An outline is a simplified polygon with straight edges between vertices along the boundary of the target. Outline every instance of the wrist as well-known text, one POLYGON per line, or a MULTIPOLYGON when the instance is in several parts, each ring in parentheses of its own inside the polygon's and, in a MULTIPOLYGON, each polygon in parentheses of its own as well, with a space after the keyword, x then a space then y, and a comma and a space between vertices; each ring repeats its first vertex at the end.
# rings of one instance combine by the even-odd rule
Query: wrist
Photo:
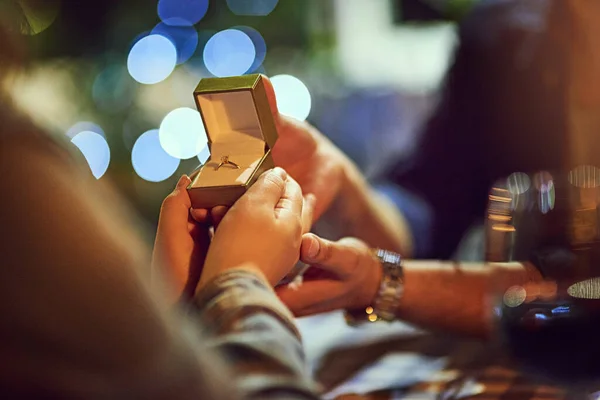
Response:
MULTIPOLYGON (((196 295, 200 292, 204 290, 213 282, 219 279, 219 277, 239 271, 251 274, 265 284, 272 287, 272 285, 259 267, 252 263, 248 262, 234 267, 229 267, 217 270, 213 273, 203 273, 200 279, 196 288, 196 295)), ((205 272, 206 270, 210 271, 211 269, 205 267, 205 272)))
POLYGON ((361 309, 348 310, 346 314, 346 319, 350 324, 354 324, 366 321, 374 322, 383 320, 388 322, 395 321, 399 305, 404 293, 404 274, 402 264, 402 257, 397 253, 379 249, 373 251, 373 259, 378 263, 379 277, 379 284, 375 289, 375 294, 371 296, 371 302, 361 309))

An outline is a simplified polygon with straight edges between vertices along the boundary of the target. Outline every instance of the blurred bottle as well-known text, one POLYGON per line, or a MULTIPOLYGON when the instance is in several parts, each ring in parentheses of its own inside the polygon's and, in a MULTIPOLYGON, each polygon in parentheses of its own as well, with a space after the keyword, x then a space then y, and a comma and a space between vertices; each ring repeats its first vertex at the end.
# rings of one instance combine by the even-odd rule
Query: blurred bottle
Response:
POLYGON ((600 169, 592 166, 580 166, 566 173, 552 173, 545 171, 532 174, 516 173, 498 182, 490 192, 486 226, 486 259, 492 262, 520 262, 529 263, 539 269, 545 278, 543 282, 512 287, 496 294, 496 309, 498 337, 522 368, 538 377, 555 383, 559 382, 580 393, 591 392, 600 388, 600 228, 598 210, 600 187, 600 169))

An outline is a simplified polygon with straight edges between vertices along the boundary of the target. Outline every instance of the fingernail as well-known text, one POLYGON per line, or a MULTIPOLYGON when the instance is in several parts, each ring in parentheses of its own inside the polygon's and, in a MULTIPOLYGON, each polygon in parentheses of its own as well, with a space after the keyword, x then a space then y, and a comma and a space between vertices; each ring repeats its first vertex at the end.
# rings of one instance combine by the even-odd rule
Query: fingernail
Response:
POLYGON ((286 171, 282 168, 278 167, 275 167, 271 172, 279 176, 284 180, 286 180, 288 175, 286 171))
POLYGON ((189 177, 188 176, 184 174, 185 175, 182 175, 177 183, 176 188, 180 188, 188 186, 191 181, 189 177))
POLYGON ((320 248, 320 244, 317 238, 313 236, 312 236, 310 240, 310 244, 307 250, 306 256, 310 259, 315 259, 319 252, 320 248))
POLYGON ((306 200, 308 204, 308 206, 313 207, 315 207, 314 206, 316 202, 316 196, 313 194, 309 194, 307 195, 306 196, 306 200))

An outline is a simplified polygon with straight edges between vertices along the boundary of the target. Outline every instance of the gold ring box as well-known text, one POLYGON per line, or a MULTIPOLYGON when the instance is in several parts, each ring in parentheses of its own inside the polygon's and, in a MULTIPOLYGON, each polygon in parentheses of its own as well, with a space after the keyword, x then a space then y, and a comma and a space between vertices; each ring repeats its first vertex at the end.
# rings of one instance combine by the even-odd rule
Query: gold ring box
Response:
POLYGON ((206 78, 201 80, 193 94, 207 134, 210 158, 191 174, 191 183, 187 189, 190 196, 193 208, 210 208, 221 205, 232 206, 258 178, 264 172, 274 167, 271 151, 278 137, 275 123, 268 99, 263 76, 259 74, 220 78, 206 78), (232 163, 221 163, 225 156, 232 163))

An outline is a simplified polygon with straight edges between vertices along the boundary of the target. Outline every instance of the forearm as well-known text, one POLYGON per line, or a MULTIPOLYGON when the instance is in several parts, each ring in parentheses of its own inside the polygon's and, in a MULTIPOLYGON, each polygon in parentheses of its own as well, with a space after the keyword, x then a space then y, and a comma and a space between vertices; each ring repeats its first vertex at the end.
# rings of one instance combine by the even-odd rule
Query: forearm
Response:
POLYGON ((236 388, 243 398, 270 399, 318 399, 304 360, 302 345, 291 314, 261 277, 255 273, 240 268, 220 275, 197 294, 196 299, 203 319, 210 322, 209 340, 207 344, 221 354, 234 374, 230 381, 236 388))
POLYGON ((328 235, 333 239, 338 239, 342 237, 356 237, 366 242, 369 246, 383 248, 396 251, 408 257, 413 256, 413 243, 410 228, 405 218, 395 204, 372 188, 357 168, 349 160, 344 169, 340 192, 332 205, 322 218, 322 222, 328 231, 328 235))
POLYGON ((511 286, 542 280, 541 275, 535 268, 518 263, 495 264, 438 262, 432 261, 404 261, 405 290, 397 311, 398 318, 431 330, 441 330, 485 338, 491 334, 493 304, 496 296, 500 296, 511 286))

